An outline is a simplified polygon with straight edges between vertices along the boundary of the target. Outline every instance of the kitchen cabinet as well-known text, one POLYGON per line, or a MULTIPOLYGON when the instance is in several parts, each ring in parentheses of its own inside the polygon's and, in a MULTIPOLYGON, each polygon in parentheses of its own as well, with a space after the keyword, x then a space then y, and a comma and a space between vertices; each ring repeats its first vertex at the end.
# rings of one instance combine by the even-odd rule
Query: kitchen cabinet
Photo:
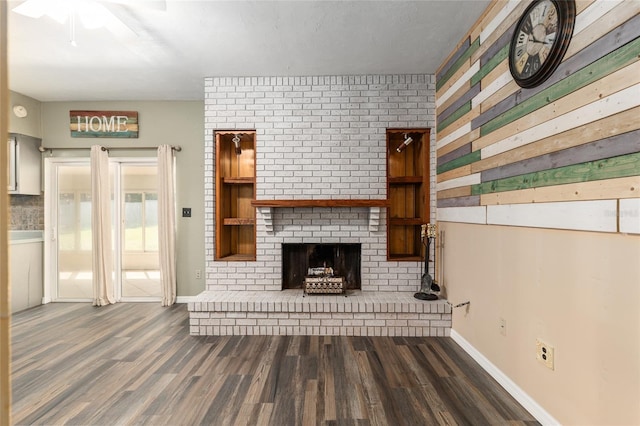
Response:
POLYGON ((41 154, 38 148, 41 144, 41 140, 30 136, 18 134, 10 134, 8 141, 8 192, 11 194, 36 195, 41 194, 41 154))
POLYGON ((43 244, 42 231, 10 231, 9 252, 11 313, 18 312, 42 304, 43 292, 43 244))
POLYGON ((256 210, 252 203, 255 199, 255 130, 236 130, 215 133, 216 146, 215 175, 216 250, 215 255, 216 260, 237 261, 250 261, 256 259, 256 210))
POLYGON ((414 261, 421 260, 424 252, 421 236, 421 225, 429 222, 429 147, 430 133, 429 129, 387 129, 387 191, 389 202, 387 228, 387 254, 388 260, 406 261, 414 261))

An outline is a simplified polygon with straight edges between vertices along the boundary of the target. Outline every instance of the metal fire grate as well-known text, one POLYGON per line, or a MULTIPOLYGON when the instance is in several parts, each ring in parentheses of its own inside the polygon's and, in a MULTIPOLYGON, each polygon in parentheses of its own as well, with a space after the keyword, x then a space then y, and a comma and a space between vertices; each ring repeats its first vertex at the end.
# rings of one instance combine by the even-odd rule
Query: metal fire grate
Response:
POLYGON ((304 290, 305 294, 340 294, 344 293, 345 289, 344 277, 323 276, 312 276, 310 277, 305 277, 304 290))

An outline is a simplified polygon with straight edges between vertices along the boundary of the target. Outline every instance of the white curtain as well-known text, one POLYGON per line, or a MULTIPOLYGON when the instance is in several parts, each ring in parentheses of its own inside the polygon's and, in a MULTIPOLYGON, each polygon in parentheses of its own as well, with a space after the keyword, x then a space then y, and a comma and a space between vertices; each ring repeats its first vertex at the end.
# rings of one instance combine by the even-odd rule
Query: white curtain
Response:
POLYGON ((175 247, 175 199, 174 192, 175 188, 174 179, 174 160, 172 147, 168 145, 162 145, 158 147, 158 175, 159 179, 158 192, 158 222, 159 244, 160 272, 162 291, 162 306, 169 306, 176 302, 176 270, 175 247))
POLYGON ((93 306, 101 306, 115 303, 113 280, 113 271, 111 207, 111 198, 108 153, 99 146, 91 146, 91 170, 92 202, 91 206, 92 246, 93 292, 93 306))

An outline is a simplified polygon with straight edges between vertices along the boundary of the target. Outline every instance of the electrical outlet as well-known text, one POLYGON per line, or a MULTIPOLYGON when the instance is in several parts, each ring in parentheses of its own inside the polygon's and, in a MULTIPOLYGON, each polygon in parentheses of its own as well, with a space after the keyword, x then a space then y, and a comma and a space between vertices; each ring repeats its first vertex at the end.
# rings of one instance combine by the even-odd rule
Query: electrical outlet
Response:
POLYGON ((201 279, 202 277, 202 271, 200 269, 196 269, 195 272, 195 278, 197 279, 201 279))
POLYGON ((536 356, 537 360, 544 364, 547 367, 552 370, 554 370, 554 348, 548 344, 539 339, 536 339, 536 356))
POLYGON ((506 327, 506 321, 503 317, 499 318, 499 330, 501 335, 506 336, 507 332, 506 327))
POLYGON ((182 217, 191 217, 191 208, 182 208, 182 217))

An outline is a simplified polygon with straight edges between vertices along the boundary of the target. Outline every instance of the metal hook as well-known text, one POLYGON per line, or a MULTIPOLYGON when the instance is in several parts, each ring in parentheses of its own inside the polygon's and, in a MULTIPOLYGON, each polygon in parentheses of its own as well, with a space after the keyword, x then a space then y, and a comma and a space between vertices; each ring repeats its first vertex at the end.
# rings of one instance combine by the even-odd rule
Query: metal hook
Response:
POLYGON ((235 151, 236 155, 241 155, 241 151, 240 142, 242 134, 235 134, 233 138, 232 137, 232 141, 235 147, 235 151))

